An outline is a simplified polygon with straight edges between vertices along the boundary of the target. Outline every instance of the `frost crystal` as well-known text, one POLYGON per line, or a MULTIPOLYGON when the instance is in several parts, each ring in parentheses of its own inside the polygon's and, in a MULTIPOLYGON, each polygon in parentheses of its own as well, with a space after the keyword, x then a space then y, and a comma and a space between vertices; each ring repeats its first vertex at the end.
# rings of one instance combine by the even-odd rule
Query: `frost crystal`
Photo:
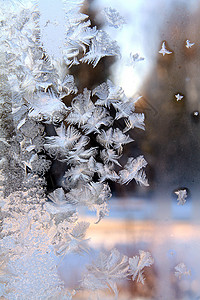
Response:
POLYGON ((64 124, 62 124, 61 127, 56 130, 59 136, 55 136, 45 137, 44 149, 49 153, 49 155, 60 160, 61 160, 66 157, 69 150, 73 148, 73 144, 74 146, 80 138, 81 137, 81 133, 76 129, 72 126, 69 126, 66 131, 64 124))
POLYGON ((106 19, 109 26, 117 28, 122 27, 120 26, 126 23, 124 18, 121 16, 120 15, 116 10, 110 7, 106 7, 105 9, 104 7, 104 14, 106 19))
POLYGON ((76 188, 72 189, 66 194, 67 202, 77 206, 86 206, 91 210, 95 210, 97 211, 97 215, 102 217, 107 214, 108 210, 106 203, 110 198, 111 196, 110 189, 108 185, 100 182, 94 183, 96 182, 92 182, 84 184, 80 187, 82 188, 76 188), (102 210, 102 215, 101 212, 101 208, 102 210))
POLYGON ((183 96, 178 93, 178 94, 175 95, 177 101, 181 101, 183 97, 183 96))
POLYGON ((188 48, 188 49, 192 47, 192 46, 196 44, 194 43, 192 43, 188 40, 186 40, 186 48, 188 48))
POLYGON ((133 258, 129 258, 129 264, 130 268, 129 270, 129 274, 132 275, 132 280, 134 281, 137 277, 137 282, 141 282, 143 285, 145 279, 143 273, 143 271, 144 267, 148 267, 152 265, 154 263, 154 259, 152 258, 150 253, 140 250, 139 252, 139 256, 134 256, 133 258))
POLYGON ((146 175, 143 169, 147 164, 146 160, 142 157, 144 156, 140 156, 135 159, 131 158, 129 158, 127 163, 124 168, 124 170, 122 170, 119 172, 120 178, 120 182, 123 184, 127 184, 133 179, 135 179, 135 181, 142 185, 148 186, 148 181, 147 183, 146 175))
POLYGON ((64 104, 56 97, 52 94, 42 93, 36 96, 33 100, 31 98, 30 103, 30 110, 28 116, 30 119, 34 119, 35 121, 39 121, 45 123, 54 123, 54 116, 56 116, 56 123, 61 122, 64 118, 65 113, 66 115, 66 108, 64 104), (58 121, 58 117, 59 115, 59 119, 58 121))
POLYGON ((185 189, 183 190, 179 190, 174 193, 179 197, 177 199, 178 203, 176 204, 180 205, 184 205, 186 202, 187 195, 187 191, 185 189))
POLYGON ((72 124, 77 124, 79 128, 80 126, 85 124, 92 115, 93 111, 94 111, 95 107, 93 103, 90 98, 90 96, 91 92, 86 89, 85 88, 83 94, 80 94, 72 100, 72 103, 70 108, 69 109, 69 113, 66 119, 66 121, 67 121, 72 124))
MULTIPOLYGON (((94 68, 101 58, 107 56, 121 57, 118 45, 105 31, 99 30, 92 26, 88 16, 80 12, 83 0, 50 1, 47 8, 43 1, 1 1, 0 21, 1 25, 0 49, 0 87, 1 91, 0 110, 3 117, 0 121, 1 145, 0 169, 1 222, 0 257, 2 261, 0 269, 3 285, 1 295, 7 299, 30 299, 37 294, 38 299, 70 299, 79 290, 67 291, 57 273, 58 256, 62 257, 70 252, 81 254, 90 251, 86 234, 90 223, 79 220, 78 208, 83 206, 96 212, 98 224, 109 212, 109 200, 111 196, 109 181, 119 182, 125 185, 134 179, 141 184, 148 185, 143 169, 147 163, 142 156, 135 159, 130 158, 122 171, 120 161, 125 145, 133 141, 126 132, 136 127, 144 130, 144 115, 135 113, 135 101, 126 97, 123 89, 109 80, 90 90, 85 87, 81 94, 76 85, 76 79, 69 72, 70 67, 84 62, 92 63, 94 68), (47 189, 47 179, 56 160, 65 168, 59 183, 47 189)), ((102 253, 92 267, 90 265, 81 286, 94 290, 110 287, 117 296, 116 280, 130 275, 128 258, 114 249, 108 254, 102 253)), ((121 26, 124 21, 115 10, 108 8, 105 12, 110 24, 115 27, 121 26)))
POLYGON ((117 41, 112 41, 110 37, 105 31, 99 30, 95 37, 91 40, 91 42, 90 51, 86 53, 86 55, 79 61, 90 63, 92 63, 94 68, 96 66, 101 58, 107 56, 119 56, 120 54, 119 47, 116 42, 117 41))
POLYGON ((118 129, 114 129, 112 138, 114 146, 113 147, 120 152, 122 152, 122 145, 128 144, 129 143, 133 141, 129 136, 122 133, 120 129, 116 128, 118 129))
POLYGON ((191 275, 191 271, 187 269, 186 265, 182 262, 183 263, 179 263, 175 268, 175 276, 179 278, 180 280, 182 276, 185 275, 191 275))
POLYGON ((118 295, 117 283, 118 281, 132 275, 133 282, 137 277, 137 282, 141 282, 143 285, 145 279, 143 273, 145 267, 149 267, 154 263, 154 259, 152 258, 150 253, 140 250, 139 255, 132 258, 128 258, 128 257, 120 253, 117 249, 113 249, 108 253, 104 252, 100 252, 98 258, 94 261, 92 265, 87 265, 87 272, 84 276, 81 286, 86 289, 92 290, 93 291, 104 290, 108 288, 112 290, 115 295, 116 300, 118 295))
POLYGON ((129 63, 132 63, 130 64, 134 66, 135 64, 136 63, 140 61, 143 61, 145 59, 143 57, 139 57, 141 56, 137 53, 134 54, 130 53, 130 58, 129 63))
POLYGON ((162 45, 162 47, 160 51, 158 52, 164 56, 167 54, 171 54, 172 52, 166 49, 165 42, 163 42, 162 45))
POLYGON ((121 166, 118 161, 118 160, 120 157, 121 156, 117 155, 113 149, 105 149, 100 152, 100 156, 105 163, 108 164, 109 162, 117 164, 117 165, 121 166))
POLYGON ((90 224, 91 223, 85 222, 79 222, 81 223, 77 223, 71 231, 66 233, 63 235, 63 239, 56 244, 55 249, 57 254, 60 255, 64 255, 68 253, 73 252, 79 253, 84 252, 82 251, 88 252, 89 248, 88 243, 88 239, 85 239, 86 232, 90 224))
POLYGON ((123 131, 124 133, 130 130, 131 129, 135 128, 139 128, 143 130, 145 130, 144 119, 144 114, 142 113, 133 113, 135 114, 129 115, 127 120, 125 120, 126 127, 123 131))
POLYGON ((127 277, 128 273, 129 266, 128 261, 128 257, 121 254, 117 249, 113 249, 110 253, 111 254, 102 252, 100 253, 98 258, 94 261, 92 265, 87 266, 87 270, 88 272, 85 276, 82 283, 82 287, 91 290, 105 289, 108 288, 112 289, 116 297, 118 294, 116 281, 123 278, 127 277))

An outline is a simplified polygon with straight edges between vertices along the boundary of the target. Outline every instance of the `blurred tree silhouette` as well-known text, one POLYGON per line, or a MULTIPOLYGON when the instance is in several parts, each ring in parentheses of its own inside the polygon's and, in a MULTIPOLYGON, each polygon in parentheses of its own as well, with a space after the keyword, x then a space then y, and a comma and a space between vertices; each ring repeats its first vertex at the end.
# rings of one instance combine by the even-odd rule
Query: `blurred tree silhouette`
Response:
POLYGON ((141 105, 145 105, 145 99, 157 110, 157 114, 152 114, 151 111, 146 110, 146 131, 141 143, 142 152, 146 155, 146 159, 155 171, 155 178, 150 185, 155 184, 155 189, 164 190, 168 189, 171 190, 180 186, 185 186, 190 188, 199 186, 200 145, 199 115, 198 112, 200 108, 199 97, 200 90, 199 79, 199 61, 200 49, 197 47, 200 41, 198 35, 200 7, 195 13, 191 14, 183 3, 178 3, 178 7, 174 4, 173 13, 166 18, 166 26, 160 29, 160 45, 165 40, 167 49, 174 52, 170 55, 163 56, 158 53, 156 63, 146 79, 142 93, 144 99, 141 99, 141 105), (196 43, 193 47, 188 49, 185 47, 187 38, 196 43), (175 95, 179 93, 185 97, 180 101, 176 101, 175 95))

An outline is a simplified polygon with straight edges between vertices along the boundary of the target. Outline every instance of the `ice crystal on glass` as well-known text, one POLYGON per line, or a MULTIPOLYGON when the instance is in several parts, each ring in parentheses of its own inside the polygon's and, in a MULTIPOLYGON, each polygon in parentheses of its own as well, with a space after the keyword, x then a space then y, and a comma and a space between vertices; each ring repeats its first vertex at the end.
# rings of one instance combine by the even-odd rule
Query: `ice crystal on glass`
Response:
POLYGON ((118 11, 117 13, 117 10, 110 7, 106 7, 105 9, 104 7, 104 14, 107 22, 109 26, 116 28, 120 28, 122 25, 126 23, 125 19, 121 16, 120 15, 118 11))
POLYGON ((176 266, 175 267, 175 276, 179 278, 180 280, 182 276, 185 275, 191 275, 191 271, 187 269, 186 265, 182 262, 180 263, 176 266))
POLYGON ((126 183, 126 184, 130 182, 134 177, 135 181, 142 185, 148 186, 148 181, 147 183, 146 175, 143 169, 147 164, 147 163, 143 156, 140 156, 135 159, 131 158, 129 158, 127 163, 124 168, 124 169, 119 172, 120 177, 120 181, 122 184, 126 183))
POLYGON ((192 46, 196 44, 194 43, 192 43, 188 40, 186 40, 186 48, 188 48, 188 49, 192 47, 192 46))
POLYGON ((180 205, 184 205, 186 203, 187 193, 186 189, 181 190, 175 191, 175 193, 178 197, 177 198, 178 203, 176 204, 180 205))
POLYGON ((172 52, 166 49, 166 46, 164 41, 162 44, 161 50, 158 52, 164 56, 167 54, 168 54, 168 55, 172 53, 172 52))
POLYGON ((142 61, 146 58, 142 57, 139 57, 141 56, 137 53, 134 54, 130 53, 130 57, 129 62, 131 65, 135 66, 135 63, 142 61))
POLYGON ((85 56, 80 60, 83 62, 92 63, 94 68, 98 63, 101 58, 107 56, 116 56, 114 55, 120 56, 120 51, 116 41, 112 41, 110 37, 105 31, 101 30, 99 30, 96 35, 91 41, 91 46, 89 52, 87 52, 85 56))
POLYGON ((129 258, 129 263, 130 267, 129 274, 133 275, 132 276, 132 280, 134 281, 137 277, 137 282, 141 282, 143 285, 145 279, 143 274, 144 268, 144 267, 148 267, 152 265, 154 263, 154 259, 152 258, 150 253, 140 250, 139 252, 139 256, 134 256, 133 258, 129 258))
POLYGON ((181 101, 183 98, 183 96, 178 93, 178 94, 175 95, 175 97, 177 101, 181 101))
POLYGON ((116 282, 117 280, 122 279, 128 276, 128 272, 129 266, 128 261, 128 257, 121 254, 117 249, 113 249, 110 253, 106 253, 102 252, 100 253, 98 258, 94 261, 92 265, 87 266, 88 273, 83 277, 82 286, 87 289, 92 290, 104 289, 109 288, 115 293, 116 297, 118 293, 116 282))
MULTIPOLYGON (((10 299, 31 299, 32 295, 37 295, 38 299, 71 299, 79 290, 66 290, 63 282, 58 275, 57 266, 59 259, 70 253, 84 254, 90 251, 87 234, 90 223, 79 219, 79 208, 83 207, 96 212, 97 218, 96 223, 100 222, 109 212, 109 200, 111 196, 110 181, 127 185, 133 178, 137 183, 148 185, 144 169, 147 163, 143 157, 130 158, 122 170, 120 159, 123 154, 123 147, 134 140, 126 132, 136 127, 144 130, 144 115, 135 112, 135 102, 128 98, 121 87, 116 86, 110 79, 89 90, 86 86, 82 91, 78 90, 77 80, 68 72, 71 66, 89 62, 95 67, 102 58, 108 56, 120 57, 120 48, 107 32, 92 26, 88 16, 80 12, 84 1, 50 1, 48 10, 43 1, 28 1, 0 1, 1 5, 0 19, 1 23, 0 52, 1 79, 0 86, 1 94, 0 109, 4 118, 0 124, 1 139, 0 176, 1 184, 0 191, 1 199, 0 204, 2 221, 1 225, 0 256, 2 260, 0 269, 3 285, 1 296, 10 299), (55 161, 66 166, 58 186, 47 189, 47 175, 55 161), (124 127, 119 123, 124 120, 124 127)), ((82 287, 93 290, 109 287, 117 295, 116 280, 132 275, 128 258, 114 249, 108 254, 101 252, 96 262, 87 268, 88 272, 83 279, 82 287)), ((115 27, 121 26, 125 21, 114 9, 108 8, 105 12, 110 24, 115 27)))
POLYGON ((116 300, 118 295, 117 282, 132 275, 133 282, 137 277, 137 282, 141 282, 143 285, 145 279, 143 273, 145 267, 150 267, 154 263, 154 259, 152 258, 150 253, 140 250, 139 252, 139 256, 134 256, 133 258, 129 258, 121 253, 117 249, 113 249, 109 252, 100 252, 99 255, 93 263, 92 265, 87 265, 87 271, 84 275, 81 286, 92 291, 104 290, 108 288, 112 290, 115 295, 116 300))

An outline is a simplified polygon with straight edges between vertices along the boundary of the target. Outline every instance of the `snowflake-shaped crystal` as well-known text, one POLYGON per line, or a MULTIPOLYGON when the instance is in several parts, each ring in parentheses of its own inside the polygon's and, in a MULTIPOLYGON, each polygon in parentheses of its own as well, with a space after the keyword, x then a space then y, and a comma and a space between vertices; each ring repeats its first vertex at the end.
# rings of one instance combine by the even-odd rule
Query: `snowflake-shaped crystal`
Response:
POLYGON ((180 263, 176 266, 175 267, 175 276, 179 278, 180 280, 182 276, 185 275, 191 275, 191 271, 187 269, 186 265, 182 262, 180 263))
POLYGON ((179 197, 177 198, 178 204, 179 205, 184 205, 186 203, 187 193, 186 189, 182 190, 179 190, 174 193, 179 197))
POLYGON ((162 47, 160 51, 158 52, 164 56, 167 54, 171 54, 172 52, 166 49, 165 42, 163 42, 162 45, 162 47))
POLYGON ((177 101, 181 101, 183 98, 183 96, 178 93, 178 94, 175 95, 175 97, 177 101))

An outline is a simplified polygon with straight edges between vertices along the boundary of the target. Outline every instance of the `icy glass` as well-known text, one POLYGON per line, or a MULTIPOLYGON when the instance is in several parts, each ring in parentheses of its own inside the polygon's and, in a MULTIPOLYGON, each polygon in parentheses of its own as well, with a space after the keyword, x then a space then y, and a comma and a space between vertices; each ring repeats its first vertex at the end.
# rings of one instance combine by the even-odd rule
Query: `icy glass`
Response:
POLYGON ((5 299, 141 299, 198 299, 200 294, 199 251, 199 145, 198 141, 200 110, 198 100, 199 78, 199 40, 198 36, 200 5, 198 0, 113 1, 103 0, 84 1, 80 0, 49 0, 11 1, 0 0, 0 177, 0 298, 5 299))

